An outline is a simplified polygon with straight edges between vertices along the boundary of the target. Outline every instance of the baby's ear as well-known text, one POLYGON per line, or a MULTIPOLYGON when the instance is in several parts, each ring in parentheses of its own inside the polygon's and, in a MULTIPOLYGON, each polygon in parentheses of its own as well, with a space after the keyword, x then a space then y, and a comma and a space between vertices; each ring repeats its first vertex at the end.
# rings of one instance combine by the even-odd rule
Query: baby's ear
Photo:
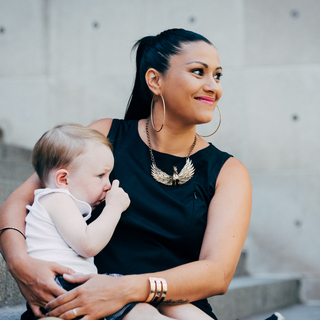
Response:
POLYGON ((64 189, 68 188, 68 183, 67 179, 69 174, 67 170, 65 169, 59 169, 55 174, 55 183, 58 188, 64 188, 64 189))

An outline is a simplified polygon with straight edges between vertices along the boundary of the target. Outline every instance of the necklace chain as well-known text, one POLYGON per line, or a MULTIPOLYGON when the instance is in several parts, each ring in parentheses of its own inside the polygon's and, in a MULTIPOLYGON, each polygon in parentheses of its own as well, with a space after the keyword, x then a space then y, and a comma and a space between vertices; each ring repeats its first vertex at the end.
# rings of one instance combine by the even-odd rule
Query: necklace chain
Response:
POLYGON ((194 174, 195 170, 192 162, 190 158, 189 158, 197 142, 197 136, 196 134, 194 140, 186 159, 186 164, 182 169, 179 174, 176 166, 173 166, 173 175, 171 176, 159 169, 156 165, 155 159, 153 154, 150 136, 149 131, 149 126, 150 116, 146 122, 146 132, 151 159, 152 164, 151 167, 151 174, 155 180, 163 184, 168 185, 172 185, 183 184, 190 180, 194 174))

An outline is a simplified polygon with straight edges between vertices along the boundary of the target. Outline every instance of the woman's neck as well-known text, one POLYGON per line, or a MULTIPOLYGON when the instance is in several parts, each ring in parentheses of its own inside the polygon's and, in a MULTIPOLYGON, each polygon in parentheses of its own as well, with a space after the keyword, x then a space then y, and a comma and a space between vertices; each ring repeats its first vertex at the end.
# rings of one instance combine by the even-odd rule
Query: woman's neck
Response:
MULTIPOLYGON (((151 145, 153 150, 164 153, 170 154, 175 156, 184 157, 188 156, 195 139, 196 133, 196 126, 191 126, 187 128, 181 129, 170 126, 166 123, 161 131, 156 133, 152 127, 151 122, 149 119, 148 128, 151 145)), ((146 118, 139 121, 138 129, 140 136, 144 143, 148 145, 148 141, 146 129, 146 118)), ((209 144, 198 136, 197 135, 197 143, 193 149, 192 154, 202 149, 209 144)))

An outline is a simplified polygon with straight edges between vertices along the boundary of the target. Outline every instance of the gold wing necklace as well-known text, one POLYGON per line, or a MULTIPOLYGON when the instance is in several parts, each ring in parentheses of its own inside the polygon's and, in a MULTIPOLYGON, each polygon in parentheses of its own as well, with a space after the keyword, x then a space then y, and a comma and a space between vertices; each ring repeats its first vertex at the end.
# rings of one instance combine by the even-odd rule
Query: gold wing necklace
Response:
POLYGON ((186 163, 179 174, 176 166, 173 166, 173 174, 172 176, 164 172, 156 166, 155 159, 152 151, 152 147, 149 132, 149 126, 150 116, 146 122, 146 132, 151 159, 152 164, 151 165, 151 175, 156 181, 165 185, 180 185, 185 183, 191 179, 195 173, 195 169, 193 165, 192 160, 189 158, 196 144, 197 140, 197 135, 196 135, 188 155, 186 158, 186 163))

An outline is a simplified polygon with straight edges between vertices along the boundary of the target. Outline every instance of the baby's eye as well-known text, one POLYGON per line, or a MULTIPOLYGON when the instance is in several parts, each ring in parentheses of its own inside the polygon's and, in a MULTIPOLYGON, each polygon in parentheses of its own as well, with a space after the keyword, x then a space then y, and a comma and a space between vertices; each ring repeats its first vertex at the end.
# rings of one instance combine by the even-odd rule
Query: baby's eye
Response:
POLYGON ((100 174, 99 176, 98 174, 98 178, 101 178, 99 179, 103 178, 104 174, 100 174))
POLYGON ((214 77, 216 80, 220 80, 223 74, 221 73, 216 73, 214 76, 214 77))
POLYGON ((199 76, 203 76, 204 73, 202 68, 196 68, 198 69, 193 69, 192 72, 193 73, 199 76))

